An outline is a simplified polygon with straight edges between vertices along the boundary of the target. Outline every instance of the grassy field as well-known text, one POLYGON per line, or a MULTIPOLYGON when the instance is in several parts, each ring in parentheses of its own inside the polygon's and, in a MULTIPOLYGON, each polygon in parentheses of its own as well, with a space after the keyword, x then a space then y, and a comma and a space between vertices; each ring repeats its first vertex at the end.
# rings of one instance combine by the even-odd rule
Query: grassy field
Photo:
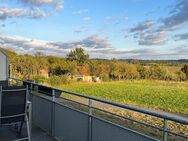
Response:
POLYGON ((155 81, 149 80, 143 81, 139 80, 141 81, 136 81, 114 82, 92 83, 75 83, 67 85, 62 85, 57 87, 76 92, 86 95, 102 99, 119 103, 124 104, 132 105, 141 107, 153 109, 179 113, 184 114, 188 114, 188 82, 173 82, 159 81, 155 81))

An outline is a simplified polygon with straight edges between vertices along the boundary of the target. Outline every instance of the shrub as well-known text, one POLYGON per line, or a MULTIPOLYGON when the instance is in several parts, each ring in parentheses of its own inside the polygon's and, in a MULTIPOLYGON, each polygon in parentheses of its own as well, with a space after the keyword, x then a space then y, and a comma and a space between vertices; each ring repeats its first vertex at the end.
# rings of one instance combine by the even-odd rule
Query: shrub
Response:
POLYGON ((186 79, 186 74, 181 71, 177 71, 179 72, 176 72, 178 80, 181 81, 185 81, 186 79))
POLYGON ((138 79, 139 77, 139 72, 137 70, 136 66, 131 64, 127 64, 123 67, 125 67, 124 77, 127 79, 138 79))
POLYGON ((185 64, 182 69, 181 69, 183 73, 185 73, 187 80, 188 78, 188 64, 185 64))
POLYGON ((32 75, 31 80, 37 83, 44 83, 46 80, 46 78, 42 76, 36 75, 38 76, 33 76, 32 75))
POLYGON ((48 83, 53 86, 55 85, 55 86, 63 84, 69 84, 70 82, 69 78, 65 75, 61 75, 63 76, 52 76, 48 79, 48 83))
POLYGON ((64 84, 69 84, 70 82, 70 81, 67 75, 62 75, 61 77, 60 75, 61 82, 64 84))
POLYGON ((110 79, 110 78, 108 74, 103 74, 101 75, 102 81, 106 82, 111 80, 110 79))
POLYGON ((163 66, 157 65, 155 65, 150 68, 151 74, 151 78, 157 80, 157 79, 162 80, 167 80, 168 78, 168 73, 167 69, 163 66))
POLYGON ((138 65, 137 68, 138 73, 139 71, 139 75, 141 79, 149 79, 150 76, 150 72, 149 68, 141 65, 138 65))

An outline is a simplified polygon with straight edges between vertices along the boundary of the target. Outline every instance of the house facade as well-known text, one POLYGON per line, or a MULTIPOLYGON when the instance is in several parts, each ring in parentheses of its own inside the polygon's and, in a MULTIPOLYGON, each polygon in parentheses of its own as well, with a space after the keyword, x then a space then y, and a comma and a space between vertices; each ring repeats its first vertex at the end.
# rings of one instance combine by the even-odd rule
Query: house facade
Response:
POLYGON ((0 81, 3 81, 8 79, 9 72, 8 67, 8 57, 0 47, 0 81))
POLYGON ((77 81, 90 82, 101 82, 102 81, 99 77, 93 76, 79 75, 69 75, 69 78, 77 81))

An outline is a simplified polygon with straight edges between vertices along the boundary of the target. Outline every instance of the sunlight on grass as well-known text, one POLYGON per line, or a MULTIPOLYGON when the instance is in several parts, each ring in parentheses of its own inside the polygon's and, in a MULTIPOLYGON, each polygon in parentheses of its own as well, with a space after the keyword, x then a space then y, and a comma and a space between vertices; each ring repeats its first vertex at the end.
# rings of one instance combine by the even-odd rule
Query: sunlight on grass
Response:
POLYGON ((98 98, 119 103, 124 104, 132 105, 141 107, 154 109, 185 114, 188 114, 188 83, 186 82, 174 82, 158 81, 148 80, 142 81, 137 80, 135 81, 116 82, 94 83, 74 83, 69 85, 65 85, 57 86, 60 88, 80 93, 86 95, 98 98))

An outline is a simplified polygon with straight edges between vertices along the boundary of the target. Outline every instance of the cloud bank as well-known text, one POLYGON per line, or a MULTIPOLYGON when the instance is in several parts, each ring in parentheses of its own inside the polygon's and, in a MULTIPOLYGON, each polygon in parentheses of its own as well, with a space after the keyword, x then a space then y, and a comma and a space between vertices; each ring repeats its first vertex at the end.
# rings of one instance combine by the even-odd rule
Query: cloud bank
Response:
POLYGON ((188 40, 188 33, 183 33, 175 35, 175 38, 178 40, 188 40))
POLYGON ((176 49, 166 52, 160 52, 154 49, 147 48, 137 49, 128 50, 122 49, 113 48, 111 43, 110 43, 108 39, 104 38, 100 38, 100 36, 96 34, 85 38, 81 40, 77 41, 65 42, 54 42, 50 41, 38 40, 21 37, 16 36, 14 37, 0 36, 0 47, 1 47, 13 50, 21 54, 33 54, 37 52, 42 52, 46 54, 47 55, 54 55, 62 57, 65 57, 67 53, 71 50, 75 48, 83 48, 91 57, 92 58, 103 58, 110 59, 114 58, 123 59, 131 58, 140 59, 176 59, 186 57, 188 57, 188 50, 185 48, 180 48, 176 49))
POLYGON ((164 28, 170 30, 172 30, 178 28, 183 25, 188 23, 188 1, 186 0, 179 0, 178 2, 172 10, 170 11, 168 16, 162 19, 162 23, 164 24, 164 28))
POLYGON ((37 7, 42 6, 48 6, 53 8, 57 10, 60 9, 64 8, 63 7, 64 1, 62 0, 18 0, 19 2, 33 7, 34 5, 34 7, 37 6, 37 7))
POLYGON ((49 15, 51 15, 52 11, 62 9, 63 7, 63 0, 18 0, 18 2, 25 5, 24 7, 9 7, 5 5, 0 5, 0 20, 13 19, 18 18, 22 18, 39 19, 45 17, 49 15), (46 11, 45 12, 45 7, 50 7, 53 9, 49 11, 51 12, 50 13, 46 11))
POLYGON ((37 8, 33 9, 29 8, 23 9, 25 8, 10 8, 6 6, 0 6, 0 20, 5 20, 11 18, 30 18, 35 19, 42 18, 46 16, 48 15, 43 11, 37 8))
MULTIPOLYGON (((129 32, 133 35, 133 38, 137 39, 138 44, 143 46, 162 45, 163 45, 167 43, 169 39, 169 37, 168 35, 172 32, 181 28, 185 28, 185 27, 188 23, 188 0, 178 0, 177 3, 171 10, 166 17, 162 17, 157 20, 158 21, 147 20, 140 23, 139 23, 131 28, 129 32)), ((188 37, 187 33, 183 33, 175 36, 175 37, 179 39, 175 41, 182 40, 186 40, 188 37)))

